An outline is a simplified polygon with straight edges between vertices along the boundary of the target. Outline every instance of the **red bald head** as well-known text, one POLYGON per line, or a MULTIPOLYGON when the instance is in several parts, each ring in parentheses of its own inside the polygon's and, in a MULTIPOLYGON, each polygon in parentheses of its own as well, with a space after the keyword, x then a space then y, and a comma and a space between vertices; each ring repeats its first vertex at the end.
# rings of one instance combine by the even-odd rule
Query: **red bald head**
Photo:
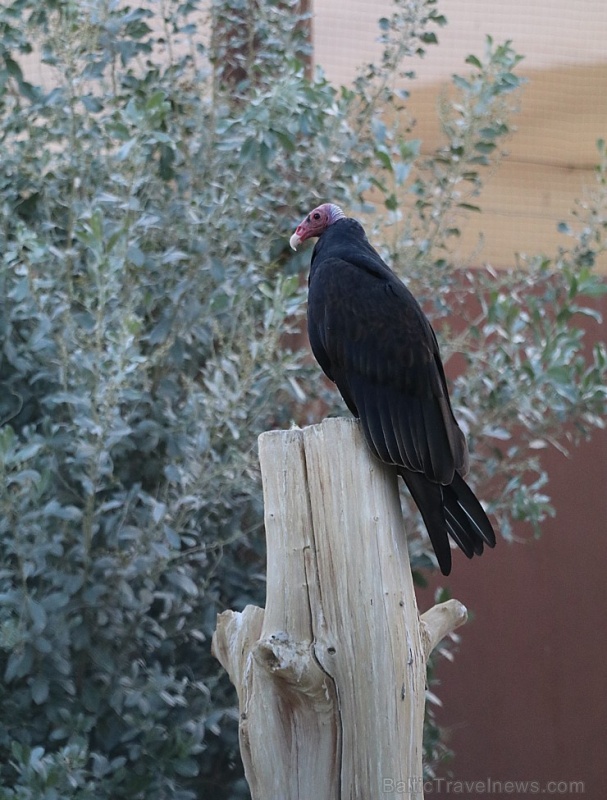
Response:
POLYGON ((299 244, 306 239, 320 236, 324 231, 328 227, 338 220, 346 217, 339 206, 331 203, 325 203, 312 210, 303 221, 299 224, 290 240, 291 247, 296 250, 299 244))

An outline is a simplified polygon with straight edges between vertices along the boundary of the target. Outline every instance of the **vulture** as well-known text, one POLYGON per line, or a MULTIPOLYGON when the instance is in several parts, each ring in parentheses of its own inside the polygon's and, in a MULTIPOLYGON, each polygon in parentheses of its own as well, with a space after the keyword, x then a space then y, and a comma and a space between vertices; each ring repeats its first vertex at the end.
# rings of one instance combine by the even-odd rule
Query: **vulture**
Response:
POLYGON ((468 451, 465 438, 453 414, 437 340, 433 328, 413 295, 371 246, 361 224, 330 202, 313 209, 297 227, 289 242, 293 250, 306 239, 318 237, 312 253, 308 285, 308 332, 312 351, 322 370, 336 385, 350 411, 361 423, 366 442, 378 459, 397 468, 423 518, 442 573, 448 576, 452 565, 449 535, 468 558, 482 554, 484 546, 495 547, 495 534, 487 515, 464 479, 468 470, 468 451))

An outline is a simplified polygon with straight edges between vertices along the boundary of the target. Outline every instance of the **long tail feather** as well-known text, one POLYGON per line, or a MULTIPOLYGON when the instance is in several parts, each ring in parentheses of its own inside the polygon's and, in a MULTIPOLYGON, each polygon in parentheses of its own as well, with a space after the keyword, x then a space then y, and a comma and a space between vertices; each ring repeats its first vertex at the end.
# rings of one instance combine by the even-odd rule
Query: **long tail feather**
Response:
POLYGON ((485 512, 477 498, 465 481, 459 474, 455 473, 452 483, 444 489, 445 504, 450 507, 455 504, 465 513, 469 521, 469 527, 474 531, 473 537, 480 545, 480 552, 482 552, 482 542, 493 548, 496 543, 495 532, 485 512))
POLYGON ((431 482, 421 473, 416 473, 405 470, 400 472, 422 516, 443 575, 449 575, 452 563, 451 554, 447 533, 448 529, 443 505, 441 485, 431 482))
POLYGON ((416 473, 402 469, 400 472, 421 514, 429 534, 442 574, 447 575, 451 572, 451 553, 448 539, 449 535, 468 558, 482 554, 485 544, 491 547, 495 547, 496 539, 492 526, 485 512, 477 498, 461 476, 457 472, 451 484, 444 486, 429 480, 421 473, 416 473))

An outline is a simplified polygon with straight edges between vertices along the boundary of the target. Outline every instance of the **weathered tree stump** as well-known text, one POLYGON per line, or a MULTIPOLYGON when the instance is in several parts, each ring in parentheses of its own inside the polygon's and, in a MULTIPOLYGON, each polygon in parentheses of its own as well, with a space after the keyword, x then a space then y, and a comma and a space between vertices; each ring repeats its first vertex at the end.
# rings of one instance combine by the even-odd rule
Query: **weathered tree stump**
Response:
POLYGON ((219 616, 212 650, 228 672, 238 692, 240 711, 240 745, 245 772, 254 800, 377 800, 384 797, 423 798, 422 737, 427 656, 442 637, 466 620, 466 608, 455 599, 434 607, 420 617, 415 599, 395 471, 373 459, 354 420, 330 419, 309 428, 263 433, 258 440, 263 483, 268 557, 266 609, 249 606, 241 613, 227 611, 219 616))

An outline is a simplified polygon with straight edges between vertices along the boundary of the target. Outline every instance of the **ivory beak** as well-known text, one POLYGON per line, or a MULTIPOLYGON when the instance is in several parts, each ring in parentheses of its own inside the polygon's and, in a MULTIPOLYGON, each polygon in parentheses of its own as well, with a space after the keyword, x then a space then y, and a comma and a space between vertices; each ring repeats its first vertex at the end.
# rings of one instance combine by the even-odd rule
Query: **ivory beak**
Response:
POLYGON ((291 237, 289 242, 292 249, 295 251, 302 240, 301 239, 296 232, 291 237))

